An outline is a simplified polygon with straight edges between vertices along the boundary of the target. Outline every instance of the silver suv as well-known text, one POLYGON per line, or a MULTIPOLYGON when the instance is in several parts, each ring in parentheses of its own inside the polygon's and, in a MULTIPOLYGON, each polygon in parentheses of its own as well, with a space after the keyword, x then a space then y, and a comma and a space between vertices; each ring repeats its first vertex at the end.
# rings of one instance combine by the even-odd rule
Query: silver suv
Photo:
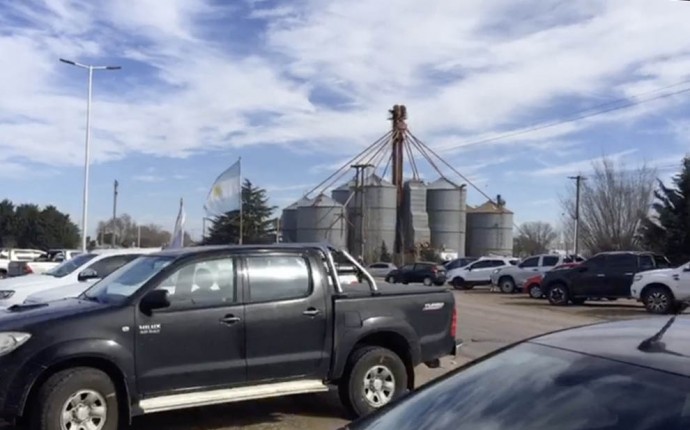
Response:
POLYGON ((558 265, 572 261, 569 257, 555 254, 545 254, 526 258, 515 266, 509 266, 496 269, 491 275, 491 281, 492 285, 500 288, 501 292, 508 294, 515 292, 527 279, 535 275, 546 272, 558 265))

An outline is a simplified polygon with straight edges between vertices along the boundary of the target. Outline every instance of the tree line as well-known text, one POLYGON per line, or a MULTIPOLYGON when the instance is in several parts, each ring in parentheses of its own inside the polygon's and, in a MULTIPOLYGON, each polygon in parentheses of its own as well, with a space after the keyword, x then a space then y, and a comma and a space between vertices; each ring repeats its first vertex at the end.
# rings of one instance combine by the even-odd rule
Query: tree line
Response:
POLYGON ((36 204, 25 204, 15 205, 12 201, 5 199, 0 202, 0 248, 10 248, 14 247, 46 250, 53 248, 75 248, 80 241, 80 231, 76 224, 71 220, 69 215, 61 212, 54 206, 48 205, 42 209, 36 204))
MULTIPOLYGON (((690 260, 690 158, 686 157, 679 163, 680 171, 668 184, 658 179, 655 170, 646 166, 630 169, 607 158, 593 162, 592 171, 582 183, 580 191, 579 236, 580 249, 591 256, 599 252, 623 250, 644 250, 662 253, 678 265, 690 260)), ((531 255, 548 252, 560 234, 564 239, 565 248, 574 250, 575 186, 570 184, 561 202, 564 215, 560 231, 547 222, 533 222, 522 224, 518 229, 514 241, 514 255, 519 256, 531 255)))

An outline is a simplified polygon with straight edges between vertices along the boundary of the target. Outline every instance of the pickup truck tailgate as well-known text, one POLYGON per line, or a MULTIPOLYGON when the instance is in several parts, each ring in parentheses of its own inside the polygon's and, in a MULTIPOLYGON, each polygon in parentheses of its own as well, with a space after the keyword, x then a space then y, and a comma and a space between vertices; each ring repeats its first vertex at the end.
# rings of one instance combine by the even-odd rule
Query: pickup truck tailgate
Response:
POLYGON ((424 362, 429 362, 452 353, 456 345, 455 337, 450 330, 454 322, 455 300, 453 294, 443 287, 424 287, 384 284, 379 284, 379 294, 373 295, 367 285, 356 284, 347 286, 342 297, 335 298, 335 336, 334 340, 336 349, 351 348, 362 339, 378 332, 389 333, 393 339, 402 336, 409 345, 414 366, 424 362))

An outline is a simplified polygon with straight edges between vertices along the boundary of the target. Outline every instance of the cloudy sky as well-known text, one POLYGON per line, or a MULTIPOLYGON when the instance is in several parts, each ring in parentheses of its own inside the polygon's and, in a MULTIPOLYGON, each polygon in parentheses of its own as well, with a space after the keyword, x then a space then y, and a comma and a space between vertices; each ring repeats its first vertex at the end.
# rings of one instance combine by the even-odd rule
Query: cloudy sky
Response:
MULTIPOLYGON (((671 176, 690 144, 690 3, 667 0, 463 0, 387 0, 366 2, 326 0, 243 0, 109 1, 39 0, 32 2, 4 2, 0 8, 0 172, 0 196, 14 201, 56 205, 81 223, 87 71, 58 62, 61 57, 89 64, 122 66, 122 70, 95 72, 94 85, 90 226, 112 213, 112 180, 120 181, 119 210, 142 222, 155 222, 172 229, 180 196, 185 199, 189 228, 194 236, 200 235, 203 201, 214 178, 241 155, 244 175, 269 191, 273 204, 288 205, 331 173, 340 164, 388 131, 387 111, 396 102, 407 105, 410 130, 488 195, 502 194, 519 221, 559 219, 559 200, 570 175, 588 171, 592 160, 605 154, 631 167, 644 162, 657 167, 660 177, 671 176)), ((426 179, 438 176, 428 164, 418 160, 418 167, 426 179)), ((471 189, 469 203, 482 203, 486 198, 471 189)))

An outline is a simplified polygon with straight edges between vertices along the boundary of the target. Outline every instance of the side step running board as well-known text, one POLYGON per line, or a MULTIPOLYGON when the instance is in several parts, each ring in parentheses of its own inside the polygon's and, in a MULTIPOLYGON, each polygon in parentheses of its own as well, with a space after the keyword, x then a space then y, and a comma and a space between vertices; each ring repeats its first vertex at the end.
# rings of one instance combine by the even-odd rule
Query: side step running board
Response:
POLYGON ((321 392, 325 392, 330 389, 321 380, 301 380, 295 381, 249 386, 227 389, 179 394, 156 397, 140 401, 139 406, 145 414, 166 411, 212 405, 258 399, 291 395, 321 392))

